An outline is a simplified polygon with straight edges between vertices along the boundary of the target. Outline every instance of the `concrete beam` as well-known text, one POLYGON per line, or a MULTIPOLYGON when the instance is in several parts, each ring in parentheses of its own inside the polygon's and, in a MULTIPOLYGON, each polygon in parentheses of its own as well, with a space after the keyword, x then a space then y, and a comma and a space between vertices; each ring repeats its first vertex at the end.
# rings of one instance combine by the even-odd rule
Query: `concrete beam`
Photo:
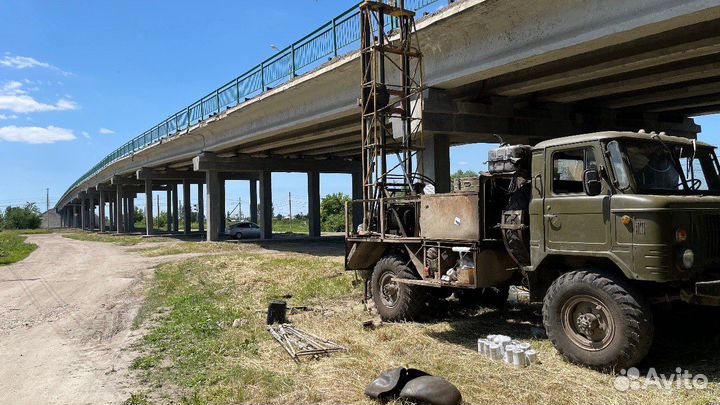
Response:
POLYGON ((163 171, 146 168, 141 168, 136 171, 136 178, 139 180, 151 179, 152 180, 173 180, 182 181, 188 179, 199 181, 205 181, 205 175, 191 170, 186 171, 170 170, 163 170, 163 171))
MULTIPOLYGON (((518 96, 579 83, 605 77, 622 74, 643 69, 653 68, 673 62, 681 61, 720 53, 720 37, 712 37, 678 44, 666 47, 660 42, 655 44, 659 48, 634 53, 621 57, 608 56, 602 62, 598 63, 597 59, 586 61, 587 65, 568 69, 562 69, 555 66, 553 73, 544 74, 537 72, 530 73, 535 77, 524 79, 516 78, 514 83, 494 86, 490 84, 486 91, 506 96, 518 96)), ((565 67, 574 66, 568 61, 564 61, 565 67)))
POLYGON ((553 93, 539 97, 540 101, 567 103, 616 94, 629 92, 667 85, 720 76, 720 62, 703 63, 674 69, 668 68, 655 73, 631 78, 621 79, 589 86, 585 85, 572 89, 553 93))
POLYGON ((110 178, 110 181, 111 185, 126 185, 144 187, 144 182, 141 182, 136 179, 122 176, 115 175, 110 178))
POLYGON ((243 156, 223 158, 211 153, 206 152, 193 159, 193 167, 195 171, 219 171, 223 172, 244 171, 264 171, 287 172, 305 172, 315 170, 327 173, 350 173, 361 170, 360 162, 348 160, 293 159, 275 158, 258 158, 243 156))
POLYGON ((267 153, 271 151, 278 154, 285 153, 274 149, 285 148, 302 143, 306 143, 333 137, 344 136, 350 133, 359 132, 361 128, 358 120, 354 122, 326 129, 313 131, 308 133, 298 134, 280 139, 267 142, 262 142, 255 146, 241 147, 240 152, 248 154, 263 152, 267 153))
POLYGON ((710 82, 704 81, 701 83, 690 85, 683 85, 674 87, 664 90, 657 90, 631 95, 623 96, 602 103, 609 108, 624 108, 656 103, 712 94, 720 93, 720 81, 714 81, 710 82))

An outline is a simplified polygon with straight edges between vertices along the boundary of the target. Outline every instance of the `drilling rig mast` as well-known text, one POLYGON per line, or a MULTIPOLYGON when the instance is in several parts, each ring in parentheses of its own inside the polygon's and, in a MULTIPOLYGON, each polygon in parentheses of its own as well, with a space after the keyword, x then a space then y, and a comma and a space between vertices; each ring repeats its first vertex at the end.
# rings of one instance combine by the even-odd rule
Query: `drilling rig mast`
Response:
POLYGON ((367 234, 378 233, 384 235, 389 221, 396 223, 399 236, 411 236, 416 226, 407 224, 408 216, 416 217, 412 200, 430 181, 417 171, 420 164, 416 151, 421 150, 423 72, 421 55, 414 19, 415 13, 404 9, 404 0, 399 0, 397 6, 378 1, 366 1, 360 6, 362 79, 361 84, 363 192, 363 222, 361 233, 367 234))

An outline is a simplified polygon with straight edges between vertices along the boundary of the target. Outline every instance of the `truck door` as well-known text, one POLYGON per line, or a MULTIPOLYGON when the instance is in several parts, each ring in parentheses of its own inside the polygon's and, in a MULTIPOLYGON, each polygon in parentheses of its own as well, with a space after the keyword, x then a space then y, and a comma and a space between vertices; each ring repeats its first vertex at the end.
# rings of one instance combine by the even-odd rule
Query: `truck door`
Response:
POLYGON ((546 248, 547 252, 563 252, 571 254, 575 252, 602 251, 609 251, 609 222, 608 218, 610 198, 607 185, 603 183, 602 192, 596 196, 590 196, 585 193, 583 185, 583 175, 585 170, 592 167, 597 168, 597 158, 602 156, 594 145, 576 145, 569 147, 548 148, 546 157, 546 188, 544 208, 544 221, 546 248))

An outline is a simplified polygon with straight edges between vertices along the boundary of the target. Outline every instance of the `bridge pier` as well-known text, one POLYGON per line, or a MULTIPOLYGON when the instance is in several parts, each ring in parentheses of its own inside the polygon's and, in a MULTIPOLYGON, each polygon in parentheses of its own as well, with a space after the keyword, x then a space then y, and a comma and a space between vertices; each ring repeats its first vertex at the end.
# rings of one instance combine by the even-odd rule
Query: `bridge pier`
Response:
POLYGON ((207 241, 216 241, 220 240, 220 226, 222 206, 220 201, 221 195, 220 189, 223 187, 218 171, 207 170, 206 173, 206 184, 207 192, 206 196, 208 205, 207 210, 207 233, 206 237, 207 241))
POLYGON ((258 220, 258 205, 257 184, 257 180, 253 179, 249 180, 250 198, 250 221, 257 224, 258 220))
POLYGON ((179 207, 178 200, 178 184, 172 184, 172 190, 171 194, 172 198, 172 230, 175 234, 179 232, 179 215, 178 211, 179 207))
POLYGON ((99 195, 99 222, 100 232, 105 232, 105 198, 105 192, 100 190, 99 195))
POLYGON ((260 215, 261 239, 272 239, 272 220, 273 216, 272 201, 272 171, 262 171, 260 175, 260 215))
POLYGON ((189 235, 191 231, 192 223, 191 190, 191 185, 189 179, 183 179, 183 217, 184 223, 183 232, 185 235, 189 235))
POLYGON ((317 237, 321 236, 320 204, 320 175, 318 171, 312 171, 307 173, 308 201, 308 215, 309 237, 317 237))
POLYGON ((81 213, 81 229, 85 230, 86 228, 86 212, 87 210, 86 205, 86 200, 85 196, 82 194, 80 195, 81 213))
POLYGON ((149 236, 154 235, 154 227, 153 204, 153 183, 151 179, 145 179, 145 197, 146 201, 145 206, 145 213, 146 235, 149 236))
POLYGON ((127 201, 127 221, 128 225, 127 226, 128 232, 135 232, 135 202, 136 194, 133 192, 128 196, 127 201))
POLYGON ((198 209, 198 214, 197 212, 199 231, 201 233, 205 231, 205 210, 204 203, 205 199, 203 183, 197 183, 198 209))

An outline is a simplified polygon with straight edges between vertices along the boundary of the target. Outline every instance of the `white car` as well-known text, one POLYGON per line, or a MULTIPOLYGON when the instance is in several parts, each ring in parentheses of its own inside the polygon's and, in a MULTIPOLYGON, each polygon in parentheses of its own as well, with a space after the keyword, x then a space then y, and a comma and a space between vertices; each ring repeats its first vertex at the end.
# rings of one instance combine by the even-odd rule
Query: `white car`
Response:
POLYGON ((237 239, 250 238, 261 238, 261 232, 260 228, 257 224, 250 222, 240 222, 228 226, 225 230, 225 234, 229 237, 237 239))

